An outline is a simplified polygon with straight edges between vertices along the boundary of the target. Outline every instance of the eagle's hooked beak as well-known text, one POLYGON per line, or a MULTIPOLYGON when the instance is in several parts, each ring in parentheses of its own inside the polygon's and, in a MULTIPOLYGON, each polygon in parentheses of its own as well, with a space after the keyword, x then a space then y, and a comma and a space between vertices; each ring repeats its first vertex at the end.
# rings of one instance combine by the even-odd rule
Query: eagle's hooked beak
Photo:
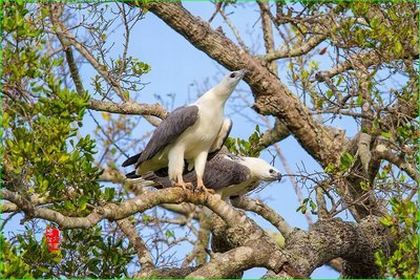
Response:
POLYGON ((280 182, 282 178, 282 176, 280 172, 277 172, 276 176, 277 174, 277 181, 280 182))
POLYGON ((242 69, 237 72, 239 73, 241 80, 247 72, 247 70, 246 69, 242 69))

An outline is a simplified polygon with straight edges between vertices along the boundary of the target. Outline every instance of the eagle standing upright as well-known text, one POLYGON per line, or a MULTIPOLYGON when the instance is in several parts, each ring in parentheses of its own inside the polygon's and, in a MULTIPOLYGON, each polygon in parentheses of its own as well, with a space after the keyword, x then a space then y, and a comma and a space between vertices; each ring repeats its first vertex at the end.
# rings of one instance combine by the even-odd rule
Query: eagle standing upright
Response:
POLYGON ((227 100, 239 82, 245 76, 245 70, 240 70, 231 72, 223 78, 221 82, 201 96, 196 102, 190 105, 178 108, 169 114, 167 118, 161 122, 154 132, 151 138, 142 152, 127 159, 122 165, 123 167, 135 164, 136 170, 136 175, 143 175, 151 171, 155 171, 168 166, 168 173, 170 181, 177 186, 184 188, 187 186, 182 176, 184 169, 184 160, 195 169, 197 182, 196 189, 206 190, 203 181, 204 171, 208 153, 217 151, 221 148, 230 131, 232 124, 231 120, 224 118, 224 107, 227 100))

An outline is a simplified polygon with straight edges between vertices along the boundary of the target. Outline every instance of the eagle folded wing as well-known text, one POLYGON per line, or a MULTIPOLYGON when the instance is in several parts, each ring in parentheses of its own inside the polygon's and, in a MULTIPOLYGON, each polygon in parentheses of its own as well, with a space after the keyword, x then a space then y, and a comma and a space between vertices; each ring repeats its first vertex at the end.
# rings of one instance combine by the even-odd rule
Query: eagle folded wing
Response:
POLYGON ((209 153, 217 153, 223 146, 231 131, 233 123, 232 122, 230 119, 224 119, 224 121, 215 140, 212 145, 210 149, 209 153))
POLYGON ((190 127, 195 124, 198 119, 198 112, 199 108, 194 105, 190 106, 186 106, 178 108, 169 114, 167 118, 161 122, 161 124, 157 127, 148 143, 145 148, 142 152, 131 157, 126 160, 122 165, 124 167, 134 164, 136 164, 136 168, 142 163, 150 159, 163 149, 168 145, 176 141, 176 140, 184 131, 190 127))

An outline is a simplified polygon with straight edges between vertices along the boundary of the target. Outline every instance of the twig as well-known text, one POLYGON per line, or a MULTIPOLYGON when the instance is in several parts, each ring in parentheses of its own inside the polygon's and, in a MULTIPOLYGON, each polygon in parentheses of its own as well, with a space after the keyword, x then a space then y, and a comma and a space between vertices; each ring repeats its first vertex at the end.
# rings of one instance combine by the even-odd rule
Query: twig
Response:
MULTIPOLYGON (((285 170, 287 175, 293 174, 292 173, 291 168, 290 168, 286 158, 284 156, 279 146, 280 145, 274 144, 274 148, 276 152, 276 153, 280 159, 285 170)), ((303 195, 294 177, 295 176, 290 176, 290 180, 291 182, 298 199, 299 203, 302 203, 303 199, 303 195)), ((305 217, 309 225, 313 224, 312 218, 308 212, 305 212, 305 217)))
POLYGON ((130 222, 129 218, 125 218, 117 221, 117 223, 120 228, 125 234, 134 248, 136 249, 138 258, 141 265, 141 273, 146 275, 155 269, 151 254, 146 245, 142 239, 136 231, 135 226, 130 222))
POLYGON ((238 30, 237 29, 230 20, 225 14, 223 10, 224 9, 220 9, 219 11, 220 15, 221 15, 228 26, 229 26, 233 33, 235 37, 242 49, 246 50, 248 49, 246 45, 241 38, 241 37, 238 30))

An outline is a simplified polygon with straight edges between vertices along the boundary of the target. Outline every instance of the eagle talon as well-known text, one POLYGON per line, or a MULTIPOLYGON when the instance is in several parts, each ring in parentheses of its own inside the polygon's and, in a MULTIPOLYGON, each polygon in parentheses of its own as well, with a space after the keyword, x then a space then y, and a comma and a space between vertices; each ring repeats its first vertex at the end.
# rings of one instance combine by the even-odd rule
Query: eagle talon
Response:
POLYGON ((215 193, 216 192, 212 189, 210 189, 206 187, 203 185, 199 185, 193 190, 197 192, 202 192, 214 195, 215 193))
POLYGON ((185 191, 191 191, 193 189, 193 185, 190 183, 176 183, 175 182, 174 187, 178 187, 184 190, 185 191))

